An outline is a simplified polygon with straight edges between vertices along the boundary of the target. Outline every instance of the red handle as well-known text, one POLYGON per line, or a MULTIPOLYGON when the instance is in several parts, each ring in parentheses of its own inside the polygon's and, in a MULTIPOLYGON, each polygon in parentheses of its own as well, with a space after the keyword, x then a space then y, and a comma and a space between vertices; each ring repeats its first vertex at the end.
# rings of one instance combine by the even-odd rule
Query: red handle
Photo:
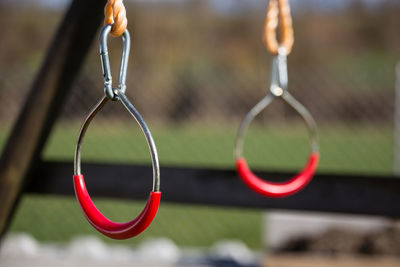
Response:
POLYGON ((83 175, 74 175, 73 177, 75 193, 80 206, 89 222, 96 230, 109 237, 115 239, 127 239, 136 236, 142 232, 150 225, 156 214, 159 206, 161 196, 161 192, 151 192, 146 205, 142 212, 137 217, 131 221, 126 223, 117 223, 110 220, 103 215, 96 207, 88 194, 83 175))
POLYGON ((237 170, 242 180, 253 190, 262 195, 275 198, 284 197, 289 196, 299 191, 305 187, 311 180, 315 172, 319 159, 319 152, 314 152, 310 155, 309 160, 303 170, 295 176, 289 180, 285 182, 278 183, 270 182, 264 180, 256 176, 249 168, 245 159, 243 158, 238 158, 236 161, 237 170))

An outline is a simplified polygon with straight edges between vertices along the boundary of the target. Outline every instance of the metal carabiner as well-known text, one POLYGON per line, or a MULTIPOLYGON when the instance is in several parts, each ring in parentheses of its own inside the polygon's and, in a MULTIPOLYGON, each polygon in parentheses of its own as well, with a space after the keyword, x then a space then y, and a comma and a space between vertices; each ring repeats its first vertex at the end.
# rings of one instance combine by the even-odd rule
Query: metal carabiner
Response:
POLYGON ((118 88, 111 88, 111 74, 109 66, 106 38, 110 30, 110 25, 106 25, 103 29, 100 40, 100 50, 101 54, 105 85, 105 95, 96 105, 86 118, 80 130, 76 147, 74 161, 74 173, 73 178, 75 193, 82 210, 91 225, 97 230, 108 237, 116 239, 126 239, 137 235, 144 231, 151 223, 157 212, 159 205, 161 196, 160 187, 160 176, 158 156, 155 144, 149 128, 142 117, 124 94, 126 88, 125 84, 126 76, 126 72, 129 54, 129 34, 127 30, 124 33, 124 50, 121 62, 120 78, 118 88), (135 219, 126 223, 117 223, 110 220, 103 215, 96 207, 90 197, 85 184, 84 178, 81 172, 81 148, 85 134, 91 122, 108 101, 110 99, 115 100, 119 100, 133 117, 139 125, 144 135, 150 151, 153 173, 153 186, 144 209, 135 219))
POLYGON ((104 80, 104 91, 106 96, 114 101, 118 99, 117 94, 113 91, 118 88, 124 94, 126 90, 126 82, 127 70, 129 58, 130 48, 131 44, 129 30, 125 30, 123 34, 122 33, 123 46, 120 65, 118 87, 113 89, 112 84, 112 79, 110 63, 108 53, 108 46, 107 44, 108 36, 111 30, 112 26, 111 24, 107 24, 103 29, 100 36, 100 43, 99 47, 100 51, 100 55, 104 80))
POLYGON ((278 53, 277 55, 273 57, 272 61, 271 74, 270 91, 274 96, 278 97, 283 95, 283 93, 287 91, 288 81, 287 63, 286 56, 286 48, 282 46, 281 45, 278 49, 278 53))
POLYGON ((319 161, 319 150, 316 124, 312 116, 307 109, 290 94, 287 89, 288 85, 288 78, 286 58, 286 47, 280 46, 278 50, 278 54, 274 56, 272 60, 271 79, 269 93, 248 112, 242 121, 239 128, 236 140, 235 153, 237 171, 244 182, 255 191, 265 196, 272 197, 283 197, 291 195, 299 191, 309 183, 313 176, 319 161), (311 153, 308 161, 305 167, 296 176, 285 182, 280 183, 268 182, 256 176, 249 168, 246 161, 242 155, 243 141, 244 134, 251 121, 275 99, 280 97, 290 106, 299 113, 306 123, 309 132, 311 144, 311 153))

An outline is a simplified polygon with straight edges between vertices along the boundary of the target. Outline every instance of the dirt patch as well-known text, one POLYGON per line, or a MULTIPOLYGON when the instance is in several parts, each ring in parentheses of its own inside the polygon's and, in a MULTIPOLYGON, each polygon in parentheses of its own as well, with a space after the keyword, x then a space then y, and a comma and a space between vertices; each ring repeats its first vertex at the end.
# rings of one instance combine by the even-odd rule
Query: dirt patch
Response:
POLYGON ((400 259, 393 257, 366 257, 344 256, 334 257, 330 256, 300 255, 282 254, 280 255, 274 255, 267 258, 262 266, 269 267, 340 267, 400 267, 400 259))

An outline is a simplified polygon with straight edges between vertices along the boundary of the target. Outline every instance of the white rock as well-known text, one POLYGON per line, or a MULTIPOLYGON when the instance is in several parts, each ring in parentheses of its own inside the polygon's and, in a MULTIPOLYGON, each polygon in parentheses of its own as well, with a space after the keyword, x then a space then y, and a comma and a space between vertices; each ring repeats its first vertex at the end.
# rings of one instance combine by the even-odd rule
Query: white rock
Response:
POLYGON ((11 234, 6 237, 5 238, 2 243, 1 250, 0 249, 1 256, 18 257, 33 257, 38 254, 39 250, 39 246, 37 242, 34 238, 27 234, 23 233, 17 234, 11 234))
POLYGON ((101 240, 95 237, 91 236, 87 236, 85 237, 79 237, 72 240, 66 249, 67 257, 71 257, 84 259, 101 260, 106 260, 110 258, 110 254, 109 249, 101 240))
POLYGON ((110 251, 109 249, 110 256, 110 260, 113 262, 126 263, 130 263, 134 262, 137 257, 137 253, 135 250, 125 246, 119 245, 112 245, 114 246, 110 246, 110 251))
POLYGON ((139 258, 143 261, 156 262, 161 262, 165 264, 169 264, 177 262, 181 258, 181 253, 180 249, 176 246, 172 240, 165 238, 160 238, 156 239, 149 239, 141 243, 137 249, 137 254, 139 258))
POLYGON ((234 240, 221 240, 213 245, 211 248, 212 254, 215 257, 223 259, 229 259, 233 260, 238 263, 243 264, 247 264, 255 262, 255 256, 253 253, 243 242, 234 240))

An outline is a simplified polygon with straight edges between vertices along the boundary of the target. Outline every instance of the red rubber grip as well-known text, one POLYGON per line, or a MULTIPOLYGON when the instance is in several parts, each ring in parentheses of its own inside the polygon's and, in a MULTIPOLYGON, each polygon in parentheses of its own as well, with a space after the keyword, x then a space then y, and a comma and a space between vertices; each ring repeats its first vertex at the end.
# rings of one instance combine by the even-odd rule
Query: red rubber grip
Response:
POLYGON ((96 207, 88 194, 83 175, 74 175, 73 177, 75 193, 82 210, 90 224, 97 230, 108 237, 115 239, 127 239, 136 236, 145 230, 152 222, 157 212, 159 205, 161 196, 161 192, 151 192, 144 209, 135 219, 126 223, 117 223, 110 220, 103 215, 96 207))
POLYGON ((306 165, 301 172, 289 180, 284 182, 279 183, 271 182, 266 181, 256 176, 249 168, 245 159, 241 158, 237 159, 236 162, 237 170, 241 178, 245 183, 248 186, 253 190, 258 193, 265 196, 276 198, 289 196, 299 191, 305 187, 311 180, 315 172, 319 159, 319 152, 313 152, 310 156, 308 161, 306 165))

